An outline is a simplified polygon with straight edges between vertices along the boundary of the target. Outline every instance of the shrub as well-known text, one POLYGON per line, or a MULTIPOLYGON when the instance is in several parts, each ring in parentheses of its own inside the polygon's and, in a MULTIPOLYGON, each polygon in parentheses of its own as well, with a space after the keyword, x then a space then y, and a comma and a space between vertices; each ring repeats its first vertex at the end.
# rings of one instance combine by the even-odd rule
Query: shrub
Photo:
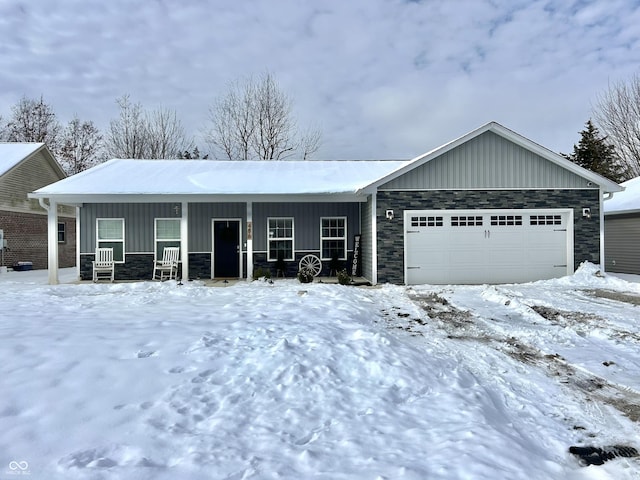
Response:
POLYGON ((348 273, 346 269, 341 269, 337 274, 338 283, 342 285, 350 285, 352 280, 348 273))
POLYGON ((254 281, 263 278, 267 280, 271 278, 271 270, 268 268, 257 267, 259 268, 254 269, 252 277, 254 281))
POLYGON ((314 278, 313 273, 307 269, 298 270, 297 277, 301 284, 302 283, 309 283, 313 282, 314 278))

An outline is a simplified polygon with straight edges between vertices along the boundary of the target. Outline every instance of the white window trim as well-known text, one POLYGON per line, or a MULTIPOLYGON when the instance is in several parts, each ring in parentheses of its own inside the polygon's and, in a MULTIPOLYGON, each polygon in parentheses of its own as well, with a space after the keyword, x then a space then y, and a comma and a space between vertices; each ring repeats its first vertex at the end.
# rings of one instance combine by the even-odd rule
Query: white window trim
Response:
MULTIPOLYGON (((157 220, 169 221, 173 221, 178 222, 181 232, 181 219, 173 217, 166 218, 162 217, 157 217, 159 218, 154 218, 154 260, 162 260, 157 258, 157 245, 158 241, 173 242, 177 242, 181 244, 181 237, 173 239, 158 239, 157 234, 157 220)), ((182 254, 181 250, 178 262, 181 263, 182 254)))
MULTIPOLYGON (((125 218, 102 217, 100 218, 96 218, 96 239, 95 237, 96 243, 96 249, 99 245, 100 241, 98 233, 98 226, 100 220, 118 220, 122 222, 122 240, 108 240, 110 243, 121 242, 122 246, 123 257, 121 261, 119 259, 113 262, 121 264, 125 263, 126 255, 126 245, 125 240, 126 236, 125 229, 125 218)), ((107 242, 107 239, 102 241, 107 242)))
POLYGON ((323 240, 343 240, 343 245, 344 256, 338 259, 346 262, 348 253, 347 250, 347 240, 348 236, 347 227, 347 216, 327 216, 320 218, 320 250, 321 260, 327 261, 332 259, 322 256, 323 252, 323 240), (344 221, 344 237, 325 237, 322 235, 323 231, 323 221, 326 220, 336 220, 336 219, 344 221))
POLYGON ((270 241, 277 241, 290 240, 292 248, 291 249, 291 254, 292 256, 288 258, 284 258, 284 261, 294 261, 296 256, 295 247, 295 224, 294 217, 267 217, 267 230, 266 234, 267 238, 267 261, 272 262, 277 261, 277 258, 270 258, 270 241), (269 234, 270 230, 270 222, 273 220, 291 220, 291 237, 287 237, 277 238, 271 239, 269 234))

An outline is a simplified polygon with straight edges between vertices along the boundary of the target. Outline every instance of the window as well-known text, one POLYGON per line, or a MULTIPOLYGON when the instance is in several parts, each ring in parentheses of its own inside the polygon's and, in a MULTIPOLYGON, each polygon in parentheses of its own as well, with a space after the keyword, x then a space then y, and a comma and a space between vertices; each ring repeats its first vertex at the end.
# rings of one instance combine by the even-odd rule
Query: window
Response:
POLYGON ((530 215, 530 225, 534 226, 535 225, 562 225, 562 219, 561 215, 530 215))
POLYGON ((294 223, 293 218, 268 218, 268 230, 267 235, 268 249, 268 261, 276 261, 281 256, 282 260, 286 260, 290 261, 294 260, 294 223))
POLYGON ((159 260, 163 258, 163 249, 166 247, 181 247, 180 238, 180 219, 155 219, 155 258, 159 260))
POLYGON ((456 227, 461 226, 483 226, 483 216, 451 216, 451 225, 456 227))
POLYGON ((332 260, 334 257, 340 260, 346 260, 347 256, 347 244, 346 217, 325 217, 321 219, 321 260, 332 260))
POLYGON ((522 225, 522 215, 491 215, 491 226, 518 226, 522 225))
POLYGON ((443 217, 439 216, 412 216, 411 219, 411 227, 439 227, 443 226, 443 217))
POLYGON ((102 248, 113 248, 114 254, 114 261, 119 262, 124 262, 124 219, 97 219, 97 247, 102 248))
POLYGON ((57 233, 58 243, 66 243, 66 224, 63 222, 59 222, 58 225, 57 233))

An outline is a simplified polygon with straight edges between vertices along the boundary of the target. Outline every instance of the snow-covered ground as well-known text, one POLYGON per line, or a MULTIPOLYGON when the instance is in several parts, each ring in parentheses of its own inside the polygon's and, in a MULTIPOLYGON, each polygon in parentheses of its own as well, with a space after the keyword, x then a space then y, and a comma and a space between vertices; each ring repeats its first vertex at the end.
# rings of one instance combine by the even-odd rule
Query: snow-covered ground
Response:
MULTIPOLYGON (((303 285, 294 280, 243 282, 219 289, 192 282, 45 285, 47 272, 8 272, 0 276, 0 478, 68 479, 541 479, 639 479, 640 458, 618 458, 599 466, 582 467, 568 446, 628 445, 640 449, 638 430, 640 407, 640 284, 614 276, 598 277, 594 266, 587 264, 571 277, 522 285, 358 288, 323 284, 303 285)), ((62 281, 72 282, 74 271, 63 271, 62 281)))

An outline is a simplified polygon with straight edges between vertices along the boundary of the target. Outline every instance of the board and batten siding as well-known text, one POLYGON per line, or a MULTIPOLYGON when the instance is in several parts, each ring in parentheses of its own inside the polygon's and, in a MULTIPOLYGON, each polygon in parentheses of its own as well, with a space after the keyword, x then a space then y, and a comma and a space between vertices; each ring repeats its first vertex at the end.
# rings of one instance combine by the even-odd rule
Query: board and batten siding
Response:
POLYGON ((154 219, 159 218, 181 218, 181 205, 177 203, 128 203, 124 204, 120 203, 111 204, 106 203, 86 204, 80 209, 80 226, 81 230, 80 247, 80 253, 94 253, 96 246, 96 218, 124 218, 125 224, 125 253, 154 253, 154 219))
POLYGON ((192 253, 207 253, 212 251, 212 219, 242 219, 241 229, 242 235, 241 247, 244 251, 244 246, 246 242, 246 203, 189 203, 189 217, 188 221, 189 225, 189 251, 192 253))
POLYGON ((267 251, 267 218, 274 217, 294 217, 294 250, 299 251, 320 251, 320 217, 347 217, 347 246, 349 250, 353 249, 353 236, 360 233, 360 227, 359 204, 346 202, 327 203, 253 203, 253 229, 254 251, 267 251))
POLYGON ((598 189, 598 185, 589 185, 587 180, 572 172, 490 131, 482 134, 408 172, 380 186, 379 190, 449 189, 491 189, 590 188, 598 189))
POLYGON ((635 214, 605 215, 605 235, 604 239, 605 261, 605 270, 619 273, 636 274, 640 274, 640 214, 635 214))

